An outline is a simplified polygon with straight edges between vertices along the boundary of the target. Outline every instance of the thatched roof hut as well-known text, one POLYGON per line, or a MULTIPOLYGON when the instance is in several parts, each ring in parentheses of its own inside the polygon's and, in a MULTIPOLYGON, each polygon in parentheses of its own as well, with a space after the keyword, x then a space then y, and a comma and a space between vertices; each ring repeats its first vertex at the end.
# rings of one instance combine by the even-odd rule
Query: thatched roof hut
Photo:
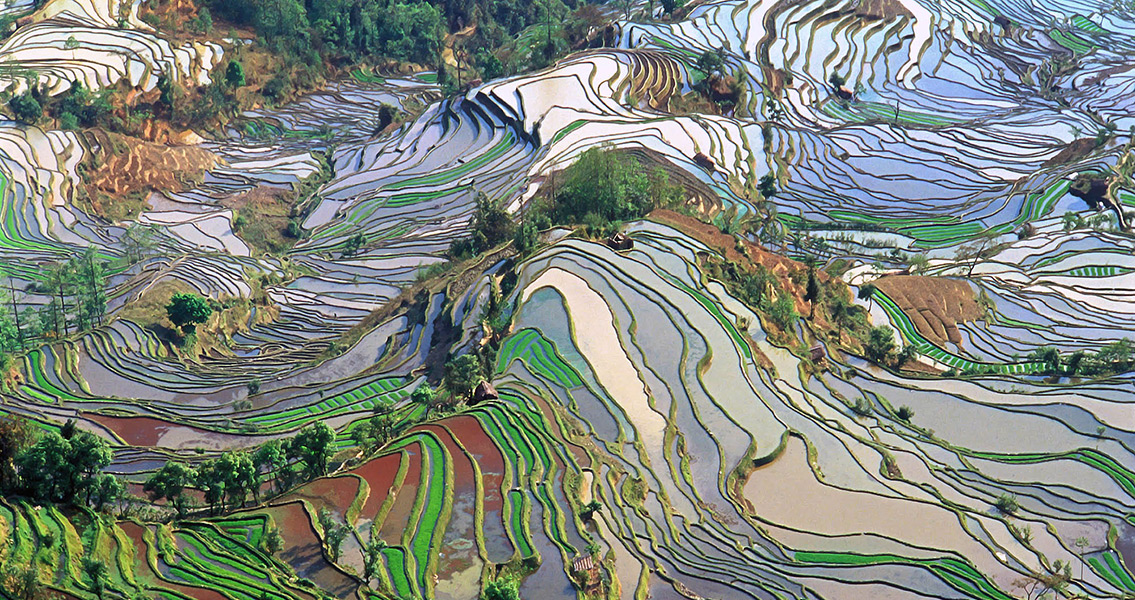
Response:
POLYGON ((607 241, 607 245, 611 248, 617 251, 629 250, 633 248, 633 240, 623 232, 615 232, 607 241))
POLYGON ((478 384, 473 393, 473 403, 479 403, 490 400, 495 400, 499 399, 499 394, 492 385, 492 384, 484 380, 478 384))

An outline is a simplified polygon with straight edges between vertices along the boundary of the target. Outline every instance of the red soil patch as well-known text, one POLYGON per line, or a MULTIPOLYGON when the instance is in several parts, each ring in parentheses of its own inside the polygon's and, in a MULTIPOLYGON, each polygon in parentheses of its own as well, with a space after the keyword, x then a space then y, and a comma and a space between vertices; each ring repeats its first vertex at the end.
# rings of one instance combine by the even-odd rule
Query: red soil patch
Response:
POLYGON ((359 515, 363 519, 374 520, 383 502, 392 491, 395 477, 401 463, 401 455, 396 453, 383 456, 372 460, 349 472, 360 476, 367 481, 370 488, 370 493, 359 515))
POLYGON ((338 598, 354 597, 359 584, 350 577, 327 562, 323 554, 323 546, 308 516, 300 502, 289 502, 274 505, 265 511, 273 517, 284 541, 283 548, 276 556, 293 567, 299 577, 310 579, 320 588, 338 598))
POLYGON ((353 477, 338 476, 318 479, 288 494, 283 498, 284 502, 300 499, 307 500, 317 512, 323 507, 343 515, 357 497, 360 485, 359 480, 353 477))
POLYGON ((402 486, 394 491, 395 496, 394 505, 384 520, 380 532, 380 538, 392 545, 399 545, 404 531, 409 527, 409 522, 416 494, 421 481, 421 472, 422 464, 420 452, 420 447, 416 444, 411 444, 404 449, 408 460, 406 477, 402 486))
POLYGON ((476 490, 476 475, 470 458, 459 446, 450 430, 438 425, 426 425, 416 429, 433 433, 445 447, 452 458, 454 473, 454 512, 469 511, 467 515, 456 515, 448 522, 445 537, 446 544, 441 548, 437 570, 440 580, 447 580, 454 574, 469 568, 476 557, 476 549, 473 543, 476 538, 475 525, 472 512, 475 508, 476 490), (468 541, 468 546, 449 542, 457 542, 464 540, 468 541))
POLYGON ((956 323, 972 321, 981 317, 982 311, 969 284, 961 280, 932 277, 897 275, 880 278, 873 283, 896 303, 911 320, 920 333, 935 343, 943 344, 947 341, 959 345, 963 340, 956 323))
POLYGON ((503 499, 501 489, 504 479, 505 470, 503 457, 495 444, 485 431, 478 420, 470 416, 457 416, 444 422, 454 436, 458 438, 477 462, 481 470, 484 492, 483 505, 485 513, 484 522, 484 533, 490 560, 505 560, 513 549, 507 539, 503 517, 503 499), (500 554, 489 548, 492 546, 499 546, 500 554))

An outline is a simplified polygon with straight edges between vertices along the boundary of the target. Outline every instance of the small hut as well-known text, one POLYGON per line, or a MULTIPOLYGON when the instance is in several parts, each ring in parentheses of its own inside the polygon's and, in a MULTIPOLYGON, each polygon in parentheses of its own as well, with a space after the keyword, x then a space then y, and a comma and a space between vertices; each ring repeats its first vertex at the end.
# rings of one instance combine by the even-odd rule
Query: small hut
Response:
POLYGON ((835 94, 838 99, 845 101, 849 101, 854 99, 854 92, 851 90, 843 86, 841 86, 835 89, 835 94))
POLYGON ((711 172, 716 171, 716 166, 714 161, 703 153, 697 152, 691 159, 699 166, 711 172))
POLYGON ((615 232, 607 241, 607 245, 614 250, 619 251, 629 250, 633 248, 633 240, 623 232, 615 232))
POLYGON ((587 595, 598 595, 602 593, 602 580, 599 567, 590 554, 573 559, 572 570, 584 591, 587 595))
POLYGON ((821 344, 816 344, 810 348, 810 358, 812 362, 819 363, 826 360, 826 353, 824 348, 821 344))
POLYGON ((486 401, 499 399, 499 395, 493 386, 488 381, 482 380, 475 389, 473 393, 473 403, 476 404, 486 401))

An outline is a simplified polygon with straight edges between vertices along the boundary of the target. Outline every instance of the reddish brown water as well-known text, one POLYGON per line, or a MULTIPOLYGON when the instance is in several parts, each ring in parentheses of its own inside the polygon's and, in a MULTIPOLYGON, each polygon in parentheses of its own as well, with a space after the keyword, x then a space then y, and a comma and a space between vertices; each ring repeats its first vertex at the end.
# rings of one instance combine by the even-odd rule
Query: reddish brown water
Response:
POLYGON ((408 462, 406 476, 402 486, 395 491, 395 498, 393 506, 383 522, 380 531, 380 538, 390 545, 399 545, 402 541, 402 534, 409 526, 409 521, 418 487, 421 481, 421 464, 420 447, 416 444, 411 444, 405 448, 408 462))
POLYGON ((349 472, 363 477, 368 483, 370 490, 367 500, 359 515, 361 519, 373 520, 377 514, 382 504, 391 492, 397 472, 401 463, 401 454, 390 454, 372 460, 349 472))
POLYGON ((490 562, 505 562, 512 556, 514 549, 505 532, 505 524, 503 518, 503 500, 501 489, 504 479, 504 460, 499 450, 478 421, 471 416, 460 416, 445 420, 446 425, 461 442, 480 466, 483 479, 484 496, 483 503, 485 513, 483 529, 486 549, 490 562))

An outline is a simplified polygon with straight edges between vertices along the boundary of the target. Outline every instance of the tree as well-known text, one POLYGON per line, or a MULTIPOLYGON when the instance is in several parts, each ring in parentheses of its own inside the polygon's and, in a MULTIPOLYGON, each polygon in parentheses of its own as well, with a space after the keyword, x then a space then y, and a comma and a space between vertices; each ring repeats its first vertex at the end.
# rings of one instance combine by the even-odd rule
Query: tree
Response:
POLYGON ((457 401, 467 399, 475 387, 481 381, 481 372, 476 357, 471 354, 466 354, 450 360, 446 363, 445 370, 446 385, 457 401))
POLYGON ((372 525, 370 538, 363 548, 364 578, 369 581, 378 575, 383 564, 382 553, 387 544, 379 538, 379 529, 372 525))
POLYGON ((867 343, 865 347, 865 351, 867 358, 877 363, 881 363, 888 362, 895 347, 893 332, 889 327, 872 327, 870 331, 867 343))
POLYGON ((152 475, 143 486, 143 490, 148 493, 153 501, 163 499, 170 503, 177 511, 179 517, 184 517, 187 506, 186 498, 183 494, 184 488, 194 482, 197 478, 197 473, 191 468, 180 462, 168 461, 164 466, 152 475))
POLYGON ((475 252, 483 252, 502 243, 513 235, 513 223, 507 212, 484 194, 478 192, 476 196, 476 209, 473 219, 473 245, 475 252))
POLYGON ((514 248, 522 255, 526 255, 536 247, 538 240, 538 231, 535 225, 531 223, 526 223, 517 228, 513 241, 514 248))
POLYGON ((896 356, 896 366, 900 368, 912 361, 916 359, 919 353, 913 344, 905 344, 896 356))
POLYGON ((309 478, 326 475, 327 473, 332 451, 331 445, 335 437, 335 433, 326 423, 318 422, 303 428, 292 440, 288 449, 289 458, 297 460, 304 464, 305 471, 309 478))
POLYGON ((9 414, 0 418, 0 491, 11 491, 18 485, 17 458, 36 441, 36 430, 26 418, 17 414, 9 414))
POLYGON ((106 310, 107 298, 105 292, 105 262, 98 258, 97 251, 93 246, 89 246, 80 257, 76 257, 77 261, 73 269, 85 287, 85 291, 81 294, 79 310, 82 314, 82 321, 92 326, 97 321, 100 326, 106 310))
POLYGON ((367 454, 373 453, 388 441, 391 435, 394 422, 390 414, 379 414, 372 417, 367 421, 355 427, 352 433, 352 440, 367 454))
POLYGON ((706 50, 698 57, 697 62, 698 69, 704 73, 707 78, 714 75, 719 75, 723 72, 724 66, 724 62, 722 56, 722 52, 718 50, 706 50))
POLYGON ((324 541, 327 547, 331 562, 337 562, 340 556, 342 543, 350 531, 350 527, 344 523, 340 523, 334 518, 329 510, 325 508, 321 508, 319 514, 319 522, 324 534, 324 541))
POLYGON ((359 233, 347 239, 344 245, 342 252, 342 256, 346 257, 355 255, 360 249, 366 245, 367 241, 365 234, 359 233))
POLYGON ((94 477, 111 462, 113 454, 107 443, 90 432, 78 431, 69 439, 55 432, 48 432, 17 458, 17 466, 21 479, 31 495, 39 500, 69 504, 75 504, 81 493, 87 492, 89 498, 94 477))
POLYGON ((280 551, 283 547, 284 541, 278 527, 269 527, 262 541, 263 541, 264 548, 269 554, 274 555, 280 551))
POLYGON ((520 600, 517 581, 510 577, 500 577, 489 582, 481 596, 481 600, 520 600))
POLYGON ((190 293, 179 293, 174 295, 165 308, 170 321, 184 333, 191 333, 195 331, 197 325, 205 322, 212 313, 212 309, 203 297, 190 293))
POLYGON ((217 468, 223 477, 225 494, 232 503, 239 507, 244 505, 250 492, 259 500, 259 482, 258 469, 254 466, 251 456, 245 452, 228 451, 223 453, 218 460, 217 468))
POLYGON ((584 521, 588 521, 592 519, 595 513, 599 511, 602 507, 601 503, 593 499, 582 507, 580 514, 580 518, 584 521))
POLYGON ((216 514, 223 505, 226 495, 226 474, 222 468, 218 459, 213 459, 203 463, 197 468, 194 485, 202 492, 212 514, 216 514))
POLYGON ((43 108, 39 101, 28 91, 23 94, 13 97, 8 101, 7 106, 12 112, 16 120, 27 125, 35 125, 43 117, 43 108))
POLYGON ((851 321, 855 306, 847 300, 842 291, 835 295, 829 309, 831 317, 837 327, 837 340, 842 344, 842 335, 844 330, 851 321))
POLYGON ((156 229, 151 225, 145 225, 135 222, 130 225, 126 230, 121 239, 127 258, 131 263, 136 263, 142 261, 144 257, 152 251, 156 244, 156 229))
POLYGON ((116 503, 124 497, 125 493, 125 486, 119 478, 110 474, 102 474, 93 480, 90 489, 89 498, 89 502, 96 511, 101 511, 106 505, 116 503))
POLYGON ((253 454, 252 460, 257 472, 271 477, 274 481, 277 493, 283 491, 289 477, 281 476, 288 468, 288 461, 283 442, 276 440, 271 440, 261 445, 253 454))
POLYGON ((1019 509, 1019 504, 1015 496, 1003 492, 998 498, 994 505, 1003 513, 1008 514, 1015 514, 1019 509))
POLYGON ((1029 355, 1029 359, 1044 364, 1046 371, 1050 374, 1059 374, 1061 370, 1062 358, 1059 352, 1055 347, 1049 346, 1045 346, 1035 350, 1029 355))
POLYGON ((783 331, 788 332, 796 322, 799 316, 795 310, 795 305, 791 297, 788 293, 779 293, 775 301, 770 306, 768 311, 769 317, 773 323, 783 331))
POLYGON ((908 422, 912 419, 914 415, 914 411, 909 406, 900 406, 896 413, 896 417, 903 421, 908 422))
POLYGON ((806 289, 804 299, 810 303, 810 318, 814 317, 815 303, 819 297, 820 291, 820 285, 814 268, 810 268, 808 272, 808 277, 806 285, 806 289))
POLYGON ((776 183, 776 178, 771 174, 766 174, 759 179, 758 186, 758 191, 764 199, 769 199, 773 197, 777 194, 776 183))
POLYGON ((1083 579, 1083 574, 1084 564, 1083 555, 1086 549, 1090 546, 1090 540, 1086 537, 1082 536, 1075 539, 1074 545, 1077 549, 1081 564, 1081 574, 1080 578, 1083 579))
POLYGON ((97 559, 86 556, 82 558, 82 568, 85 575, 93 592, 101 599, 105 590, 105 586, 107 574, 107 568, 105 563, 97 559))
POLYGON ((233 60, 228 63, 225 74, 225 80, 228 86, 233 88, 242 87, 246 85, 245 75, 242 63, 237 60, 233 60))

